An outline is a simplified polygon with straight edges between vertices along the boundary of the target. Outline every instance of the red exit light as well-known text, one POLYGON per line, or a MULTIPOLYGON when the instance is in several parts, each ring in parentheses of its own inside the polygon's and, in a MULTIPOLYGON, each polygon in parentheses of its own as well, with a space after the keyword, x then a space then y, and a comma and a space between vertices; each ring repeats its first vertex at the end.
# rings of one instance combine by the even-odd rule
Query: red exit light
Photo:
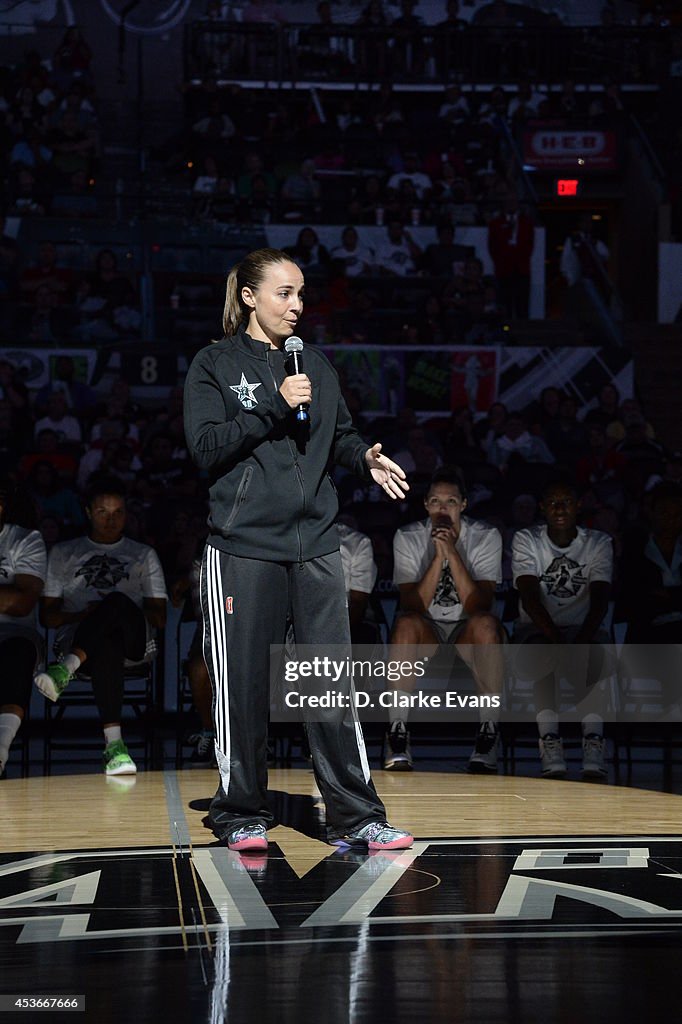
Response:
POLYGON ((577 196, 579 184, 579 179, 559 179, 556 183, 556 192, 557 196, 565 197, 570 196, 577 196))

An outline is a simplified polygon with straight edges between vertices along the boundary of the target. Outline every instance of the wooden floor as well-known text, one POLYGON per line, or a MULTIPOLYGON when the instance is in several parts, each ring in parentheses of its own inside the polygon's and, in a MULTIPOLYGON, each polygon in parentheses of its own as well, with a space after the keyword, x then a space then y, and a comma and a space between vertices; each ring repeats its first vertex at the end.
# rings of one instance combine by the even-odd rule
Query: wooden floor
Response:
POLYGON ((243 859, 219 846, 203 823, 216 782, 214 771, 155 771, 117 782, 97 774, 8 779, 0 783, 0 1008, 14 1020, 5 1000, 11 995, 84 995, 86 1021, 118 1021, 264 1021, 401 1022, 468 1021, 640 1021, 665 1011, 672 994, 682 928, 682 795, 630 787, 512 776, 484 777, 449 771, 421 771, 410 774, 374 773, 391 821, 415 833, 415 850, 392 855, 343 853, 322 841, 323 811, 310 769, 272 769, 269 788, 280 825, 271 830, 269 855, 243 859))
MULTIPOLYGON (((416 836, 443 837, 559 835, 618 835, 626 833, 669 834, 682 830, 682 796, 630 788, 587 784, 577 781, 501 776, 490 777, 429 771, 399 774, 376 772, 373 779, 386 806, 389 820, 412 831, 416 836)), ((109 849, 123 845, 137 847, 166 844, 178 840, 167 798, 169 781, 176 787, 192 845, 207 845, 215 840, 202 823, 207 807, 192 808, 192 804, 205 802, 215 791, 216 773, 207 769, 140 773, 132 783, 106 779, 100 775, 34 777, 4 781, 0 786, 0 809, 3 821, 12 823, 0 840, 0 850, 5 853, 51 850, 109 849)), ((269 772, 269 790, 320 800, 311 770, 304 769, 274 769, 269 772)), ((319 849, 322 856, 331 853, 328 844, 281 825, 270 831, 270 839, 285 847, 288 856, 319 849)))

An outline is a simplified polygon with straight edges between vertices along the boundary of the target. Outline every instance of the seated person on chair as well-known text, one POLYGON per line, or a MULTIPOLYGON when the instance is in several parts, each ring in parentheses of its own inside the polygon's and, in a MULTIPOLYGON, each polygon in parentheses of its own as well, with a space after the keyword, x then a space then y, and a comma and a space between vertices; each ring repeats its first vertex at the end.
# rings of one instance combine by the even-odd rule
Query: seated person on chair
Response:
MULTIPOLYGON (((547 523, 518 531, 512 543, 512 566, 513 582, 519 593, 519 616, 514 629, 514 640, 519 643, 548 645, 541 653, 524 656, 534 680, 536 717, 540 737, 539 744, 543 777, 564 777, 566 768, 559 731, 556 690, 559 664, 563 661, 569 676, 579 675, 578 685, 585 686, 586 699, 603 674, 604 650, 599 645, 609 641, 603 626, 608 607, 613 567, 613 542, 607 534, 578 526, 579 501, 574 487, 565 481, 553 481, 544 488, 540 508, 547 523), (584 645, 585 661, 583 665, 579 650, 551 652, 551 645, 584 645)), ((582 719, 583 777, 597 779, 605 777, 602 715, 590 710, 582 719)))
POLYGON ((212 703, 213 695, 211 682, 203 654, 203 626, 200 601, 200 572, 204 541, 203 537, 199 544, 189 574, 176 581, 171 589, 173 604, 179 605, 189 592, 197 624, 189 648, 185 664, 192 697, 192 702, 198 717, 200 728, 187 737, 187 742, 196 745, 190 759, 190 767, 217 767, 215 756, 215 738, 212 703))
POLYGON ((352 644, 372 644, 376 642, 376 631, 371 623, 366 621, 369 601, 377 576, 377 569, 374 559, 372 543, 369 537, 342 522, 337 522, 339 536, 341 560, 347 595, 352 644))
POLYGON ((95 701, 103 723, 104 739, 104 770, 107 775, 133 774, 137 771, 121 736, 121 711, 124 694, 124 677, 126 665, 144 662, 153 653, 152 630, 164 627, 166 619, 166 593, 163 571, 153 548, 124 536, 126 513, 123 485, 116 479, 94 480, 86 506, 89 535, 56 544, 50 552, 46 583, 41 604, 41 622, 47 627, 57 630, 54 648, 59 660, 34 677, 35 686, 50 700, 57 701, 72 678, 81 669, 91 679, 95 701))
MULTIPOLYGON (((503 661, 500 645, 506 638, 501 624, 491 612, 497 583, 501 580, 502 541, 499 532, 486 524, 462 517, 467 503, 464 483, 458 469, 442 467, 434 473, 424 500, 427 518, 399 529, 394 537, 394 580, 400 591, 400 606, 391 637, 391 659, 414 660, 402 645, 410 645, 415 652, 419 644, 419 657, 435 652, 439 644, 452 644, 472 670, 479 695, 491 698, 480 704, 480 728, 469 764, 470 772, 497 772, 499 747, 499 702, 491 699, 502 695, 503 661)), ((390 729, 385 739, 384 770, 410 770, 412 766, 406 708, 414 679, 403 676, 397 687, 390 713, 390 729)))
POLYGON ((10 747, 20 726, 30 699, 32 677, 42 656, 43 644, 38 628, 36 609, 46 575, 46 552, 44 542, 38 531, 26 529, 13 521, 17 517, 13 508, 15 492, 13 484, 3 481, 0 485, 0 663, 2 667, 2 681, 0 685, 0 778, 4 774, 10 747))
POLYGON ((622 657, 633 676, 654 677, 662 683, 664 715, 680 702, 679 678, 682 665, 682 490, 675 482, 661 482, 650 494, 650 531, 633 534, 624 544, 616 605, 616 620, 628 623, 622 657))

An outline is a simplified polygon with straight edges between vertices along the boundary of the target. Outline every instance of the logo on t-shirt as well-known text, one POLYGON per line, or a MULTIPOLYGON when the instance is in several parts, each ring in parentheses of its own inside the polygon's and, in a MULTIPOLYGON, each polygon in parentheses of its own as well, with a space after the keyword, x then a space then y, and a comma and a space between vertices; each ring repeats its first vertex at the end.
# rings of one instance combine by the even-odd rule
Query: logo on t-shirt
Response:
POLYGON ((127 563, 116 557, 105 555, 93 555, 75 574, 75 579, 84 575, 88 587, 92 587, 98 590, 103 589, 114 589, 121 580, 130 578, 127 570, 127 563))
POLYGON ((455 586, 450 570, 449 565, 444 566, 439 579, 433 601, 433 604, 441 607, 453 607, 460 604, 460 599, 455 586))
POLYGON ((242 373, 239 385, 231 385, 230 388, 237 396, 242 405, 247 409, 252 409, 257 403, 253 393, 257 387, 261 386, 260 382, 249 384, 246 379, 244 373, 242 373))
POLYGON ((9 573, 3 564, 5 561, 5 557, 0 555, 0 576, 7 578, 9 577, 9 573))
POLYGON ((576 596, 584 586, 589 582, 583 571, 584 566, 565 555, 553 559, 553 560, 540 578, 550 596, 557 598, 564 599, 576 596))

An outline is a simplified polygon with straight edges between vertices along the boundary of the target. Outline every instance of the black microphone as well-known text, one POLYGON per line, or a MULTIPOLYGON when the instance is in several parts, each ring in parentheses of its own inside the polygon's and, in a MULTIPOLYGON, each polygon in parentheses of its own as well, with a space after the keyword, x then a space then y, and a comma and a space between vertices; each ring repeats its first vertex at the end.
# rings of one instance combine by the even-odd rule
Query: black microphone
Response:
MULTIPOLYGON (((293 355, 295 373, 299 374, 301 371, 299 367, 298 354, 302 352, 304 346, 302 340, 296 336, 291 336, 285 341, 284 348, 287 355, 293 355)), ((309 415, 308 406, 304 404, 300 404, 296 412, 296 421, 303 423, 309 422, 309 415)))

